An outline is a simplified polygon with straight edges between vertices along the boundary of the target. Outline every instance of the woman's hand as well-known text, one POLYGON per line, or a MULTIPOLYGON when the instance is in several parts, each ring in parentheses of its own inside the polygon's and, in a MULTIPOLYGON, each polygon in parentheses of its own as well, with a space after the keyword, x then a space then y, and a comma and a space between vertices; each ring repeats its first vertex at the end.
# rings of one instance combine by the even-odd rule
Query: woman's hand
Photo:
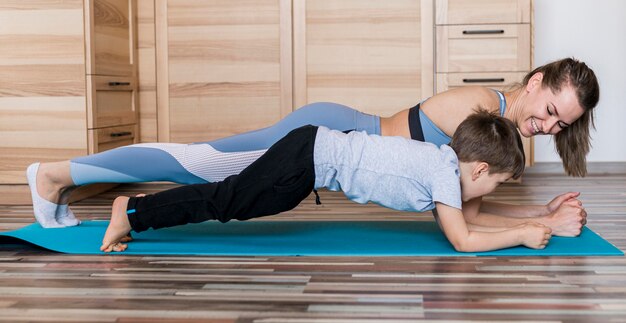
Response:
POLYGON ((548 227, 539 223, 533 222, 530 222, 520 225, 521 233, 522 242, 520 243, 529 248, 538 249, 544 249, 548 243, 551 237, 552 230, 548 227))
POLYGON ((554 235, 568 237, 574 237, 580 235, 582 228, 586 223, 587 214, 579 201, 575 199, 571 199, 564 202, 551 214, 543 218, 541 222, 552 229, 554 235))
POLYGON ((556 197, 552 200, 546 205, 547 209, 547 214, 550 214, 555 212, 561 205, 563 203, 570 200, 575 200, 579 202, 582 207, 582 202, 578 201, 577 199, 580 194, 580 192, 567 192, 556 197))

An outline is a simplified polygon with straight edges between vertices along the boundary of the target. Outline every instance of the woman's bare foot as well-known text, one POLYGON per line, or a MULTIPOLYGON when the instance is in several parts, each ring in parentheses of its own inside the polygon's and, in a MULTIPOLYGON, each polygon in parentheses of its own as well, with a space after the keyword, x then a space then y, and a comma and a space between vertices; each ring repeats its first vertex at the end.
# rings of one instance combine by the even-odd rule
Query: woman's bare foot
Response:
POLYGON ((128 246, 120 242, 130 233, 131 227, 126 213, 129 197, 121 196, 115 199, 113 203, 110 223, 106 230, 100 250, 104 252, 109 252, 113 251, 117 252, 121 252, 126 250, 128 246))

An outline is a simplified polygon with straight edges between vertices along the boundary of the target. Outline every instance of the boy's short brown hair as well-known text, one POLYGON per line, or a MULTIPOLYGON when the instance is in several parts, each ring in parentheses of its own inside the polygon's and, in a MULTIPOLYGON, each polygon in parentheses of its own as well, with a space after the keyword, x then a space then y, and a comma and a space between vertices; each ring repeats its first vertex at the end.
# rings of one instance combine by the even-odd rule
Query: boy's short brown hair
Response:
POLYGON ((455 132, 449 145, 454 149, 460 162, 473 162, 477 161, 489 163, 490 174, 503 173, 512 173, 514 179, 519 178, 523 173, 525 166, 525 157, 521 137, 514 123, 507 119, 483 110, 480 110, 465 119, 458 127, 455 132))

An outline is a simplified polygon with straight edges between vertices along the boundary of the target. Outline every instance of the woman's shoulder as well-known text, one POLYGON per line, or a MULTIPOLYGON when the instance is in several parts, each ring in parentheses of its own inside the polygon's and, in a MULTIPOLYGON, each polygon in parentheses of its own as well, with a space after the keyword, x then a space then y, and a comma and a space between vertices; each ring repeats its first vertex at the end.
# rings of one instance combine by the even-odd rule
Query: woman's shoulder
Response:
POLYGON ((440 93, 447 96, 451 96, 462 97, 468 99, 471 101, 488 101, 497 100, 496 94, 494 90, 486 87, 478 86, 465 86, 467 87, 462 87, 451 89, 447 91, 440 93))
POLYGON ((461 87, 448 90, 437 94, 429 100, 439 106, 451 106, 461 108, 463 107, 471 111, 475 111, 476 109, 497 110, 499 107, 499 98, 496 92, 492 89, 486 87, 476 86, 469 86, 465 87, 461 87))

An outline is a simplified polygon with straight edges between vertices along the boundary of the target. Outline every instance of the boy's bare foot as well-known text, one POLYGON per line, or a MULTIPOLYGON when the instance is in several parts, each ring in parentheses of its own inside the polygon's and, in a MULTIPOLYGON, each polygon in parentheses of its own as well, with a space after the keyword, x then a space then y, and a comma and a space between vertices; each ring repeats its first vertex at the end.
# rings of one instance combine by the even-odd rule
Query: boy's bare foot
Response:
POLYGON ((127 234, 127 235, 120 239, 120 242, 130 242, 134 240, 130 233, 127 234))
MULTIPOLYGON (((130 242, 134 240, 131 234, 129 232, 127 235, 120 239, 120 242, 130 242)), ((135 195, 135 197, 143 197, 147 195, 145 194, 142 193, 135 195)))
POLYGON ((113 203, 110 223, 106 230, 100 250, 104 252, 109 252, 113 251, 117 252, 121 252, 126 250, 128 246, 120 242, 130 233, 131 227, 126 213, 129 197, 121 196, 115 199, 113 203))

